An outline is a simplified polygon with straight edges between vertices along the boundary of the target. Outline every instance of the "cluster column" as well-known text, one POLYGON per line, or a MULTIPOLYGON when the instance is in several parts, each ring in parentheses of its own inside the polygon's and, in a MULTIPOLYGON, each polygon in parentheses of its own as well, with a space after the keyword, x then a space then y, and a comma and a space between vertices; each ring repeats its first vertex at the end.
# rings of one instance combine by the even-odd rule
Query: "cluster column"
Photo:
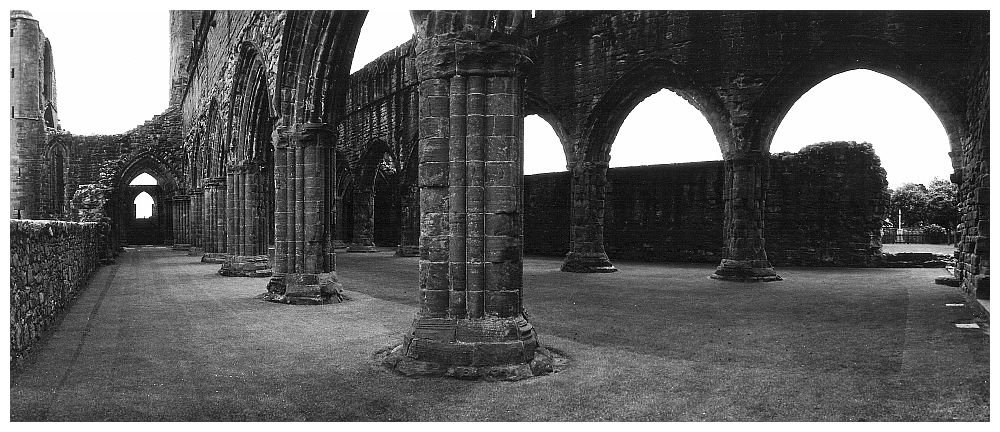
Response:
POLYGON ((608 161, 576 161, 570 165, 571 179, 570 249, 561 268, 564 272, 597 273, 606 273, 618 271, 610 261, 605 251, 603 234, 605 209, 608 161))
POLYGON ((420 308, 413 330, 385 361, 401 373, 517 379, 546 371, 546 357, 540 353, 534 329, 522 312, 522 285, 523 79, 518 68, 528 60, 520 38, 489 39, 489 31, 475 34, 450 34, 418 39, 417 54, 420 99, 419 110, 419 173, 421 229, 419 275, 420 308))
POLYGON ((174 239, 173 250, 188 250, 190 247, 190 224, 189 211, 190 197, 186 195, 178 195, 173 197, 173 206, 172 210, 173 222, 173 235, 174 239))
POLYGON ((203 219, 203 242, 204 254, 201 262, 210 263, 224 263, 227 255, 226 250, 226 177, 210 177, 203 179, 204 190, 203 219))
POLYGON ((399 186, 400 206, 400 242, 395 255, 402 257, 406 257, 419 256, 420 213, 419 208, 419 188, 415 185, 407 184, 403 184, 399 186))
POLYGON ((356 185, 353 202, 353 242, 347 248, 346 252, 377 252, 374 242, 374 175, 370 180, 356 181, 356 185))
POLYGON ((748 282, 761 282, 781 280, 769 262, 764 247, 763 228, 766 193, 766 178, 769 167, 769 160, 766 154, 758 152, 737 154, 725 160, 725 189, 723 195, 725 206, 724 236, 726 257, 721 262, 717 269, 710 277, 714 279, 748 282))
POLYGON ((274 271, 265 296, 267 300, 292 304, 317 304, 340 300, 340 287, 335 274, 335 257, 333 240, 336 161, 334 153, 335 134, 327 124, 308 123, 295 126, 291 130, 281 127, 275 133, 275 250, 274 271))
POLYGON ((203 244, 204 242, 204 229, 203 210, 204 192, 202 188, 194 188, 189 192, 190 198, 189 216, 190 226, 190 239, 191 247, 189 248, 188 255, 201 257, 204 252, 203 244))
POLYGON ((260 172, 260 167, 247 162, 230 170, 228 192, 230 203, 227 207, 227 218, 229 222, 227 233, 228 255, 218 273, 223 276, 266 277, 272 276, 271 267, 267 254, 267 243, 260 240, 264 234, 260 227, 261 213, 259 208, 261 201, 258 177, 260 172))

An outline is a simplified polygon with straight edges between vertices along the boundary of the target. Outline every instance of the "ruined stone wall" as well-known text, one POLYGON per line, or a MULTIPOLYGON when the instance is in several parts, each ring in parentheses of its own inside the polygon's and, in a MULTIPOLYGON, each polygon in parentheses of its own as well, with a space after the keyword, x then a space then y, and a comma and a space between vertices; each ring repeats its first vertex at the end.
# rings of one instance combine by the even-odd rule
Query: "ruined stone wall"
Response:
POLYGON ((881 247, 880 229, 887 214, 889 196, 886 174, 870 144, 849 142, 811 144, 795 153, 788 152, 772 155, 767 192, 764 236, 767 254, 772 263, 783 266, 848 266, 861 267, 877 265, 881 247))
POLYGON ((417 127, 418 93, 414 50, 415 40, 410 40, 389 51, 350 76, 344 117, 337 126, 339 137, 337 148, 353 172, 363 171, 359 165, 373 142, 380 141, 387 145, 395 170, 403 171, 415 159, 417 142, 417 127))
MULTIPOLYGON (((605 249, 611 258, 644 261, 677 262, 715 262, 721 257, 723 244, 722 229, 724 206, 722 199, 724 178, 722 160, 691 163, 614 168, 608 170, 607 198, 605 212, 605 249)), ((564 256, 569 248, 570 174, 565 172, 526 176, 524 182, 525 220, 524 224, 525 254, 564 256)))
POLYGON ((181 94, 180 101, 185 139, 192 129, 197 127, 199 121, 206 122, 213 99, 217 103, 221 119, 227 124, 230 116, 235 67, 239 56, 241 44, 249 44, 262 55, 267 78, 269 95, 275 100, 275 86, 277 78, 281 34, 286 13, 282 11, 225 10, 221 11, 206 11, 198 20, 198 30, 193 36, 193 45, 189 61, 189 75, 181 94))
POLYGON ((952 178, 959 183, 959 193, 961 220, 959 228, 962 236, 959 250, 956 276, 960 278, 963 291, 979 299, 989 300, 989 271, 990 203, 989 166, 990 162, 989 105, 989 42, 988 36, 979 41, 978 67, 971 79, 972 91, 966 116, 970 122, 961 152, 962 166, 952 178))
MULTIPOLYGON (((879 232, 888 202, 885 175, 878 158, 867 144, 843 143, 825 143, 807 147, 796 153, 784 153, 771 156, 765 219, 765 238, 768 256, 776 266, 871 266, 877 264, 880 251, 879 232)), ((605 248, 611 258, 644 261, 681 262, 716 262, 723 254, 724 181, 722 160, 692 163, 616 168, 608 169, 607 204, 605 211, 605 248)), ((525 176, 525 254, 563 256, 569 248, 569 172, 525 176)))
POLYGON ((663 88, 669 88, 696 103, 719 134, 726 152, 754 149, 766 150, 771 135, 785 112, 801 94, 825 78, 849 69, 869 68, 905 82, 924 97, 938 113, 949 132, 955 130, 957 110, 963 107, 965 71, 970 58, 971 22, 989 18, 976 12, 878 11, 628 11, 606 12, 574 11, 542 11, 530 24, 536 38, 526 89, 540 112, 550 112, 565 130, 577 156, 597 160, 605 156, 619 125, 638 102, 663 88), (731 135, 726 128, 747 129, 742 135, 731 135))
POLYGON ((38 220, 34 221, 12 220, 10 224, 11 291, 10 296, 10 354, 13 361, 27 352, 53 322, 60 310, 66 307, 85 285, 104 257, 108 235, 108 225, 97 223, 80 223, 38 220))
POLYGON ((50 137, 50 141, 62 143, 69 149, 71 155, 70 174, 65 182, 75 191, 79 185, 99 183, 103 180, 109 182, 142 155, 150 155, 162 162, 168 170, 179 176, 183 171, 185 162, 181 149, 180 118, 176 109, 169 109, 125 133, 105 135, 74 135, 70 133, 64 133, 50 137))

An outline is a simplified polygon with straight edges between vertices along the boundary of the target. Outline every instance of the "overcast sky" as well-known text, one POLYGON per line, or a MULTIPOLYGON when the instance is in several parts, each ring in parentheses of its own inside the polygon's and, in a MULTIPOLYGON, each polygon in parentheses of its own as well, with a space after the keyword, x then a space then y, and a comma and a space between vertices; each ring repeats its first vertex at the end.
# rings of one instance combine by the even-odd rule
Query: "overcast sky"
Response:
MULTIPOLYGON (((66 6, 58 9, 44 8, 50 3, 37 3, 37 7, 27 7, 52 43, 57 87, 59 117, 63 128, 77 134, 100 134, 123 133, 162 112, 167 106, 169 86, 169 55, 168 16, 165 10, 125 10, 120 7, 66 6)), ((917 94, 894 79, 868 71, 853 71, 833 77, 815 87, 795 104, 777 131, 771 152, 795 151, 811 143, 835 140, 871 141, 887 171, 891 188, 907 182, 926 183, 934 177, 947 178, 951 173, 947 139, 939 120, 917 94)), ((721 153, 704 116, 678 96, 666 90, 644 101, 630 114, 613 145, 611 167, 721 159, 721 153)), ((413 34, 408 11, 399 9, 371 11, 362 31, 352 71, 357 70, 381 54, 407 40, 413 34)), ((561 147, 550 127, 537 117, 528 117, 525 124, 525 170, 527 174, 566 169, 561 147)), ((179 2, 170 7, 200 7, 179 2)), ((248 4, 247 8, 264 5, 248 4)))

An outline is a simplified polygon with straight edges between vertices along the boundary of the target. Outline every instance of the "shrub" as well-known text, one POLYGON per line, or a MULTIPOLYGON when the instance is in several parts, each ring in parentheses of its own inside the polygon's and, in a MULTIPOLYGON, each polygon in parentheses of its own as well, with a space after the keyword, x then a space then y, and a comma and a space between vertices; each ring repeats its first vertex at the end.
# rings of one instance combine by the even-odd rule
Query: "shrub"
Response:
POLYGON ((934 224, 923 226, 923 231, 925 239, 925 242, 932 244, 942 244, 948 242, 948 232, 944 227, 934 224))

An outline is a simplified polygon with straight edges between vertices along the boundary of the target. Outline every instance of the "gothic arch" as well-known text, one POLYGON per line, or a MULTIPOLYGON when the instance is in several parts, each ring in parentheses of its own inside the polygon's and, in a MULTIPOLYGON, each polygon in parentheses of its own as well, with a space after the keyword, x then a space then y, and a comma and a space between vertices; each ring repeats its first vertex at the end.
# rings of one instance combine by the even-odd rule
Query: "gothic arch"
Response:
POLYGON ((537 115, 545 121, 551 127, 558 138, 562 147, 564 158, 564 162, 568 165, 572 159, 574 152, 574 143, 570 133, 566 128, 562 119, 559 115, 559 111, 541 96, 526 89, 524 93, 525 106, 524 111, 525 117, 532 115, 537 115))
POLYGON ((234 73, 233 87, 230 96, 230 112, 226 136, 230 150, 229 164, 242 164, 254 161, 260 162, 270 145, 270 137, 273 121, 277 116, 270 98, 263 58, 253 43, 244 41, 240 46, 238 59, 234 73))
POLYGON ((663 89, 667 89, 677 93, 690 103, 704 115, 712 128, 723 154, 727 153, 730 143, 728 127, 729 121, 729 112, 716 92, 687 72, 682 67, 667 59, 653 58, 641 62, 620 77, 604 94, 591 110, 587 121, 582 132, 586 148, 575 150, 583 153, 584 160, 604 162, 608 160, 611 146, 623 122, 634 108, 646 98, 663 89))
MULTIPOLYGON (((949 88, 947 80, 935 75, 933 61, 925 62, 921 58, 934 54, 910 52, 879 39, 856 37, 849 37, 826 42, 811 51, 808 55, 783 69, 766 87, 763 93, 751 107, 747 133, 748 142, 761 148, 751 150, 769 151, 771 141, 781 121, 798 99, 818 84, 835 75, 852 70, 865 69, 885 75, 902 83, 918 94, 933 110, 945 128, 952 150, 953 166, 960 166, 961 140, 965 133, 963 110, 954 96, 958 92, 949 88)), ((958 64, 949 67, 960 68, 958 64)))

